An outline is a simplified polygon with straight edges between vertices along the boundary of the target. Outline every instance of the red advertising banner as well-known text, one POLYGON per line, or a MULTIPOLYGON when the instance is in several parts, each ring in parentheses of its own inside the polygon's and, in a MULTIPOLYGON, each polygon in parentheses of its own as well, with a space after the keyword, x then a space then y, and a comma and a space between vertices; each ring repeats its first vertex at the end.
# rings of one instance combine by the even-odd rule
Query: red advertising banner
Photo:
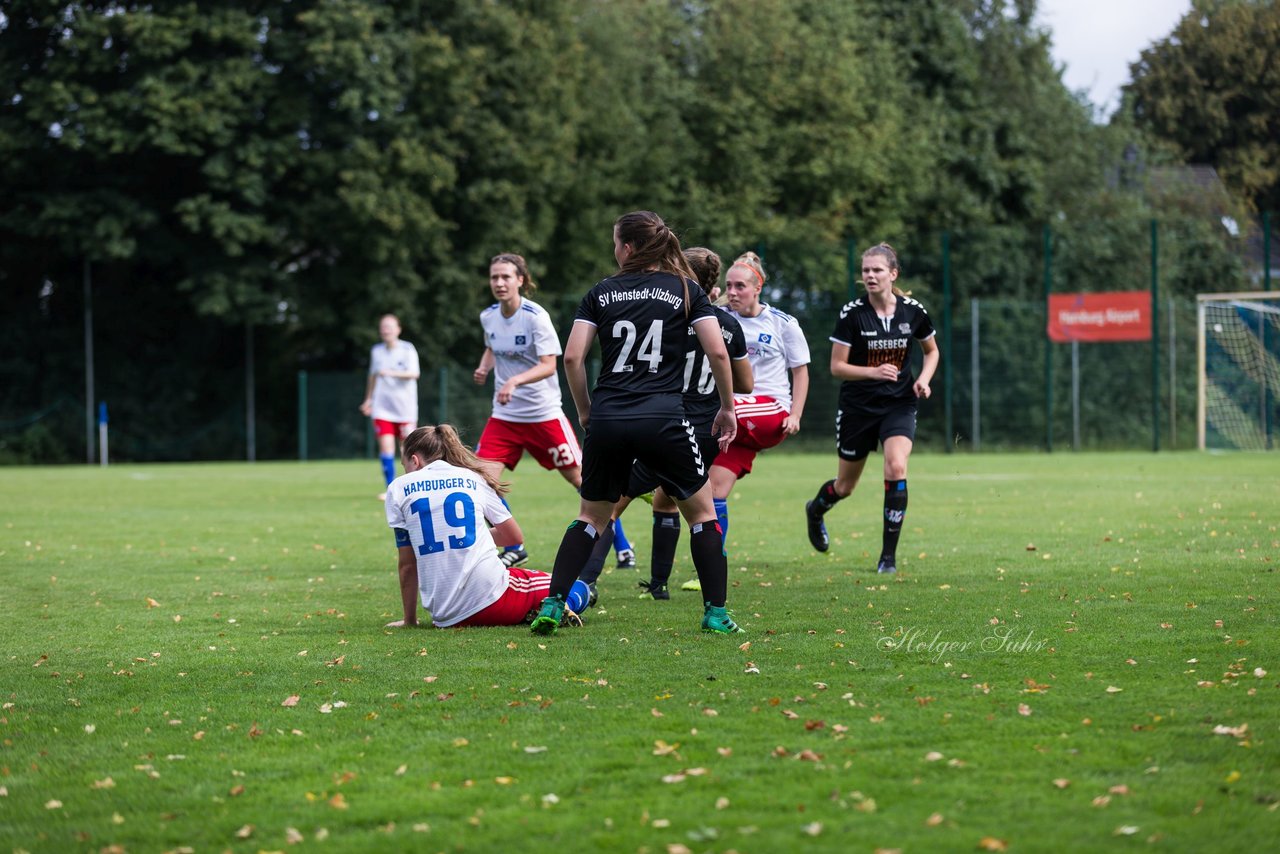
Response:
POLYGON ((1147 341, 1152 339, 1151 296, 1149 291, 1120 291, 1110 292, 1066 294, 1050 294, 1047 334, 1053 342, 1073 342, 1147 341))

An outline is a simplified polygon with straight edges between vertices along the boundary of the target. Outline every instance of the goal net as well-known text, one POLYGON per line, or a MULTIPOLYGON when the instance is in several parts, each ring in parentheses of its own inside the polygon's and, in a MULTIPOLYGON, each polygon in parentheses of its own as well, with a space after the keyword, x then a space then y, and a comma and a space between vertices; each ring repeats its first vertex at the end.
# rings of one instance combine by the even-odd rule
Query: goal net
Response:
POLYGON ((1275 434, 1280 425, 1280 292, 1198 294, 1198 446, 1202 449, 1272 450, 1276 447, 1275 434))

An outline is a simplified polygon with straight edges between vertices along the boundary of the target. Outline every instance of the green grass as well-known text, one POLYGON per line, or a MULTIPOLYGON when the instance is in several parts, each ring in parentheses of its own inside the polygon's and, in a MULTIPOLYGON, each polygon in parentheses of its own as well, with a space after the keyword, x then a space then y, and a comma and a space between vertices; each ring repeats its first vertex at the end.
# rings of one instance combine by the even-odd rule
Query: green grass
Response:
MULTIPOLYGON (((1280 475, 1273 455, 1136 454, 916 456, 897 578, 876 577, 881 494, 875 457, 862 488, 828 515, 833 549, 819 556, 806 545, 801 505, 834 470, 834 456, 767 454, 730 500, 730 606, 747 635, 703 636, 697 595, 675 591, 670 602, 640 601, 634 572, 610 572, 587 626, 539 639, 523 628, 385 631, 399 613, 394 544, 381 519, 376 462, 4 469, 0 485, 0 698, 0 850, 255 851, 289 848, 291 828, 304 840, 295 850, 622 851, 957 850, 1007 843, 1009 850, 1269 850, 1280 832, 1280 631, 1276 615, 1280 475)), ((559 478, 524 460, 511 498, 537 568, 547 568, 577 500, 559 478)), ((648 558, 647 507, 625 517, 644 566, 648 558)), ((690 576, 685 535, 674 580, 690 576)))

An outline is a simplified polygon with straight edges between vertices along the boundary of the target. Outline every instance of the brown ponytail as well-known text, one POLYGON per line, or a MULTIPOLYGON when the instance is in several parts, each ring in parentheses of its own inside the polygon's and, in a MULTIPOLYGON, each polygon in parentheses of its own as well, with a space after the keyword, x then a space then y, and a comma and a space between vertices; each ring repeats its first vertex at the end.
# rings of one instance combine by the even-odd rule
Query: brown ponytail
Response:
POLYGON ((448 424, 422 426, 411 432, 402 444, 402 456, 406 460, 416 453, 426 465, 440 459, 452 465, 470 470, 485 481, 500 497, 510 490, 510 484, 501 481, 485 470, 479 458, 462 443, 454 427, 448 424))
POLYGON ((718 285, 723 263, 721 258, 713 251, 704 247, 691 247, 683 251, 684 256, 702 289, 709 294, 718 285))
POLYGON ((620 216, 614 224, 619 242, 632 245, 633 252, 621 269, 625 273, 655 269, 672 274, 682 279, 697 280, 684 255, 678 238, 657 214, 649 211, 636 211, 620 216))

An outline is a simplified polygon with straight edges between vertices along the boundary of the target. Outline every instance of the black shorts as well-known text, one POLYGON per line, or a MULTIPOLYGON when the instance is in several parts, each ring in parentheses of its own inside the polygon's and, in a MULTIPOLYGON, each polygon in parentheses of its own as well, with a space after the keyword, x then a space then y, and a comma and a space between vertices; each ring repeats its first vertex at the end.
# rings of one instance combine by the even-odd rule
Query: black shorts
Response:
POLYGON ((583 445, 582 485, 579 493, 584 500, 616 502, 628 488, 634 463, 643 463, 655 473, 658 482, 671 498, 683 500, 698 492, 706 482, 710 463, 703 455, 693 427, 684 418, 644 418, 631 420, 593 420, 589 423, 583 445))
POLYGON ((836 417, 837 451, 840 459, 854 461, 865 459, 884 439, 896 436, 904 436, 914 441, 917 416, 917 410, 914 402, 905 402, 897 406, 877 412, 852 409, 839 409, 836 417))
MULTIPOLYGON (((637 461, 633 466, 629 482, 623 493, 627 498, 634 498, 654 491, 661 483, 659 476, 655 470, 646 463, 637 461)), ((719 452, 719 444, 717 439, 707 434, 696 434, 695 438, 703 461, 708 468, 714 461, 719 452)))

